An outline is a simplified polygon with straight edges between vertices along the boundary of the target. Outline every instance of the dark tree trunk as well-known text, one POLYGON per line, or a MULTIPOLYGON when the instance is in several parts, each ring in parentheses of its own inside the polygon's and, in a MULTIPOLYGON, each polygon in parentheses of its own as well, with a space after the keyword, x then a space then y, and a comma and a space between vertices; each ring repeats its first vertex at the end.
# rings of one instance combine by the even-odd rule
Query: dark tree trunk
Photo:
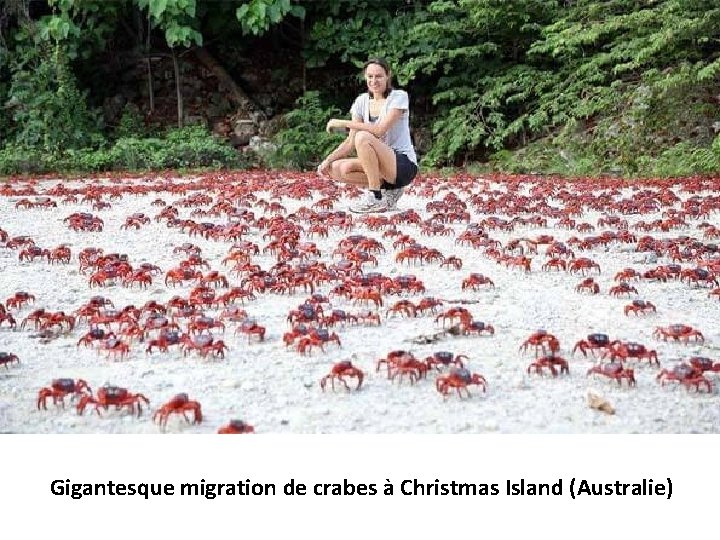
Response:
POLYGON ((148 17, 148 22, 146 44, 145 52, 147 56, 146 60, 147 70, 148 84, 149 106, 150 109, 149 114, 153 114, 155 108, 152 64, 150 56, 151 46, 151 30, 152 30, 150 17, 148 17))
POLYGON ((173 64, 176 82, 177 102, 178 128, 183 128, 183 124, 184 112, 183 107, 182 84, 181 77, 177 55, 174 48, 171 48, 173 64))
POLYGON ((261 111, 259 106, 247 95, 233 79, 219 62, 211 55, 207 49, 202 46, 194 50, 195 56, 200 63, 217 77, 221 86, 227 90, 227 97, 241 113, 244 117, 265 119, 265 114, 261 111))

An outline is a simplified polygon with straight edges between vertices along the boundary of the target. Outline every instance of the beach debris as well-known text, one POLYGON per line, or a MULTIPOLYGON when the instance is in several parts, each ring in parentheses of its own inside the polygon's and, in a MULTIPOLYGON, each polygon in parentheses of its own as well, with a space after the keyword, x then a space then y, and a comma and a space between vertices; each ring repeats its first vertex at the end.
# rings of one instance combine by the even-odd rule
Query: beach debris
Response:
POLYGON ((601 395, 593 392, 594 391, 588 391, 588 406, 593 409, 603 412, 610 415, 614 415, 615 411, 614 407, 601 395))

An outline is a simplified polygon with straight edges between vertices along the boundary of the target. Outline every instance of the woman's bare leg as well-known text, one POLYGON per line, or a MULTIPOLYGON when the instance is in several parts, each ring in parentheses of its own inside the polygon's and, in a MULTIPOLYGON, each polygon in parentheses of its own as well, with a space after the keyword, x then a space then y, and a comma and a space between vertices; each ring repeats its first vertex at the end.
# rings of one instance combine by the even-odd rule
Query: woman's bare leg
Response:
POLYGON ((374 190, 380 190, 383 179, 390 183, 394 183, 397 175, 397 169, 395 153, 390 147, 371 134, 365 131, 361 131, 355 134, 355 146, 359 161, 367 179, 369 189, 374 190))
POLYGON ((363 171, 362 165, 359 159, 354 158, 352 159, 341 159, 336 161, 331 164, 330 174, 333 179, 340 182, 366 187, 368 186, 368 181, 367 177, 363 171))

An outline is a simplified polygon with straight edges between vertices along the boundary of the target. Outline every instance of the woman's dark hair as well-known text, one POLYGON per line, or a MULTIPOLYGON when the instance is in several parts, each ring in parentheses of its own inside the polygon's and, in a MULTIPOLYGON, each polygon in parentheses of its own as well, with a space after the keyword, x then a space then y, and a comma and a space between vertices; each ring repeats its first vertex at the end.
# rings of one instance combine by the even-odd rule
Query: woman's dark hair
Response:
MULTIPOLYGON (((390 68, 388 64, 384 59, 375 57, 376 58, 371 58, 366 61, 363 66, 363 75, 370 64, 376 64, 383 68, 383 69, 388 76, 388 79, 385 91, 383 97, 387 98, 391 91, 393 90, 391 78, 390 74, 391 72, 390 68)), ((370 94, 370 98, 372 99, 372 94, 370 94)))

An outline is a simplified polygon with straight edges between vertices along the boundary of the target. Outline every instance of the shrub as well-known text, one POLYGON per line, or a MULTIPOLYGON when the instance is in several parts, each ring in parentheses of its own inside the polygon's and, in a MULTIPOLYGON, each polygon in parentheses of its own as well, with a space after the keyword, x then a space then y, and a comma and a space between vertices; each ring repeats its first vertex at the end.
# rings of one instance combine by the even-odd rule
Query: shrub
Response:
POLYGON ((163 138, 156 137, 152 138, 124 137, 119 139, 110 147, 75 149, 53 152, 11 143, 0 151, 0 175, 27 174, 50 172, 86 172, 155 170, 189 168, 230 168, 243 166, 244 162, 233 148, 212 136, 208 131, 201 127, 191 127, 171 130, 163 138))
POLYGON ((331 107, 323 108, 318 91, 307 92, 295 102, 296 108, 285 115, 284 120, 286 128, 279 131, 273 139, 275 149, 264 155, 263 159, 269 167, 308 170, 314 168, 341 140, 337 134, 328 134, 325 130, 326 123, 331 118, 340 116, 341 112, 337 107, 331 107))

